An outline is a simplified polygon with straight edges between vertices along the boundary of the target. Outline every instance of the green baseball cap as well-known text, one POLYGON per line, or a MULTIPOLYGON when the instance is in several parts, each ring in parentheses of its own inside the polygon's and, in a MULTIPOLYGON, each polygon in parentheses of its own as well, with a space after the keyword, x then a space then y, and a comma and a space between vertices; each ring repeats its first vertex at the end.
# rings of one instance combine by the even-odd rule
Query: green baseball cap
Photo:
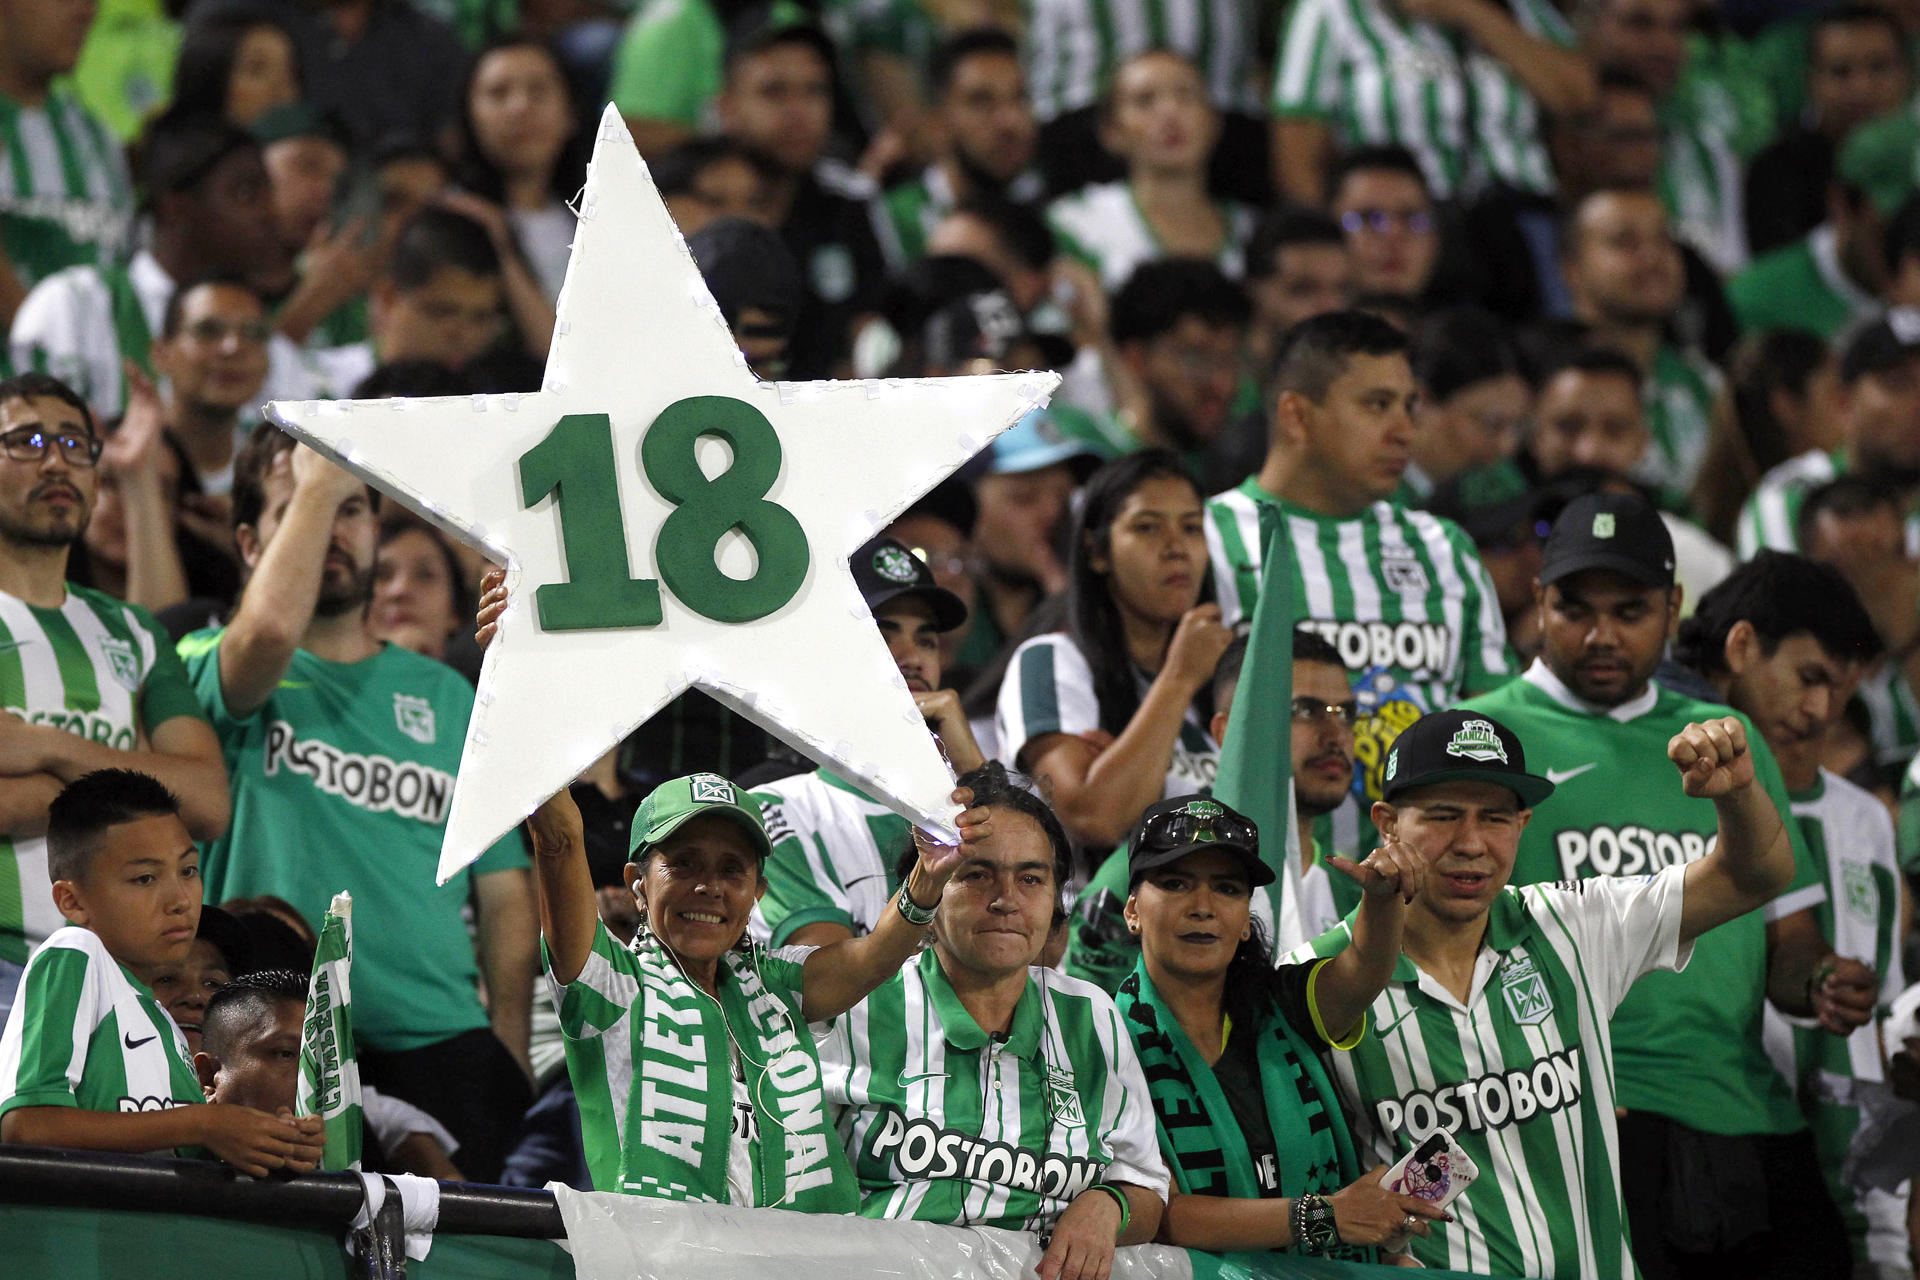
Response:
POLYGON ((1891 215, 1916 188, 1916 153, 1920 151, 1920 123, 1911 109, 1904 108, 1856 126, 1842 146, 1835 165, 1835 177, 1865 194, 1882 216, 1891 215))
POLYGON ((726 779, 710 772, 679 777, 659 785, 641 802, 631 827, 630 856, 636 858, 647 848, 661 842, 691 819, 710 812, 728 816, 748 833, 757 857, 764 861, 772 852, 757 801, 726 779))

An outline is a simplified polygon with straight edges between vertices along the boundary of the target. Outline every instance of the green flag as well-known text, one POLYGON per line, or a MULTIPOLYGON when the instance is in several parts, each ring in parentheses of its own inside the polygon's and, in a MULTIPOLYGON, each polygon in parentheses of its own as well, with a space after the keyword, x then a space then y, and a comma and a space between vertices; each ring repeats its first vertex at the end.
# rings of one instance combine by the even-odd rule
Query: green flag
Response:
POLYGON ((1246 653, 1230 710, 1229 722, 1218 760, 1214 796, 1254 822, 1259 832, 1262 858, 1277 876, 1263 891, 1271 903, 1276 955, 1306 940, 1299 918, 1300 854, 1293 805, 1291 759, 1293 610, 1291 553, 1280 508, 1270 502, 1257 503, 1262 550, 1260 591, 1250 621, 1246 653))
POLYGON ((350 894, 336 894, 325 918, 317 947, 303 1027, 294 1112, 297 1116, 320 1115, 326 1128, 322 1171, 359 1170, 362 1136, 361 1088, 355 1056, 350 987, 352 942, 350 894))

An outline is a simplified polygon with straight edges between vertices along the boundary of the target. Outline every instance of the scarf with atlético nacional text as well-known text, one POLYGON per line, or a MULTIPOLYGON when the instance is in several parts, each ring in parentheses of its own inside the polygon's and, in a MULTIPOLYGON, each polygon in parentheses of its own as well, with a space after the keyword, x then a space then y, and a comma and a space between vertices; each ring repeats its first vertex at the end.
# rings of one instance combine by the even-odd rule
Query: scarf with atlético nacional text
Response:
POLYGON ((757 1205, 809 1212, 853 1213, 859 1199, 840 1137, 825 1112, 817 1051, 796 1010, 761 980, 759 952, 729 952, 721 959, 717 1002, 688 979, 654 934, 644 928, 632 946, 645 971, 639 999, 642 1036, 633 1070, 646 1102, 629 1114, 620 1185, 629 1193, 674 1200, 729 1203, 728 1170, 732 1131, 733 1081, 728 1034, 738 1048, 759 1131, 754 1173, 757 1205))

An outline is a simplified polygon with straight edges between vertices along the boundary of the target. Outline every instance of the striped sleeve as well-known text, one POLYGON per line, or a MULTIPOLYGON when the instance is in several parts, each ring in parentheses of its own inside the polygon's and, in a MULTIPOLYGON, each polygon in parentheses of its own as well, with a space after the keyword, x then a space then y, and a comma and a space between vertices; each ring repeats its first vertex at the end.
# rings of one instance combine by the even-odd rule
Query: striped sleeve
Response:
POLYGON ((1091 669, 1078 648, 1064 635, 1037 636, 1021 645, 1009 666, 997 702, 997 727, 1003 755, 1023 769, 1032 763, 1021 756, 1030 742, 1052 733, 1079 734, 1100 728, 1099 709, 1091 669))
POLYGON ((1686 867, 1679 864, 1652 875, 1625 877, 1603 876, 1527 886, 1517 892, 1532 900, 1552 925, 1564 931, 1581 968, 1593 984, 1593 1000, 1604 1015, 1612 1014, 1639 978, 1655 970, 1678 971, 1687 967, 1693 944, 1679 939, 1686 867))
POLYGON ((807 959, 820 948, 810 946, 789 946, 772 949, 760 956, 759 973, 762 983, 770 990, 790 999, 797 1004, 801 997, 804 986, 803 976, 807 959))
POLYGON ((15 314, 9 337, 15 369, 50 372, 83 396, 100 416, 117 410, 120 391, 117 351, 109 292, 97 269, 85 267, 63 269, 33 287, 15 314))
POLYGON ((1335 26, 1337 0, 1295 0, 1280 34, 1276 74, 1269 112, 1276 118, 1295 117, 1331 122, 1337 117, 1340 79, 1336 72, 1338 57, 1335 26))
POLYGON ((1463 607, 1462 664, 1460 693, 1463 697, 1490 691, 1502 685, 1514 675, 1517 667, 1508 648, 1506 631, 1495 588, 1470 539, 1456 525, 1443 521, 1465 591, 1463 607))
POLYGON ((804 805, 774 789, 751 793, 760 805, 772 850, 763 867, 767 889, 756 910, 765 932, 761 940, 778 947, 798 930, 811 924, 832 923, 856 931, 851 902, 832 870, 832 864, 812 823, 803 821, 804 805))
POLYGON ((184 716, 205 722, 206 718, 171 639, 145 609, 129 605, 126 609, 127 617, 140 637, 143 650, 150 647, 140 694, 140 712, 143 726, 149 731, 171 719, 184 716))
POLYGON ((551 958, 542 939, 542 964, 564 1037, 574 1040, 593 1039, 622 1027, 640 995, 640 965, 631 952, 617 944, 603 923, 596 921, 593 947, 580 974, 570 983, 561 983, 553 978, 551 958))
POLYGON ((34 954, 23 976, 4 1035, 0 1037, 0 1115, 17 1108, 43 1106, 76 1107, 92 1031, 100 1020, 103 990, 89 972, 93 959, 85 950, 50 944, 34 954))
POLYGON ((1217 602, 1221 608, 1223 624, 1230 626, 1251 615, 1259 593, 1261 541, 1257 510, 1237 491, 1228 491, 1208 501, 1205 530, 1217 602))
POLYGON ((1798 516, 1806 491, 1799 485, 1763 481, 1742 507, 1736 530, 1736 554, 1741 561, 1752 559, 1763 548, 1793 553, 1797 548, 1797 528, 1798 516))
POLYGON ((1105 1180, 1125 1182, 1150 1189, 1165 1200, 1171 1180, 1159 1149, 1156 1120, 1147 1085, 1131 1038, 1124 1030, 1117 1010, 1105 993, 1091 992, 1087 998, 1097 999, 1096 1016, 1101 1042, 1113 1069, 1106 1075, 1108 1096, 1105 1114, 1110 1117, 1104 1139, 1112 1158, 1105 1173, 1105 1180))

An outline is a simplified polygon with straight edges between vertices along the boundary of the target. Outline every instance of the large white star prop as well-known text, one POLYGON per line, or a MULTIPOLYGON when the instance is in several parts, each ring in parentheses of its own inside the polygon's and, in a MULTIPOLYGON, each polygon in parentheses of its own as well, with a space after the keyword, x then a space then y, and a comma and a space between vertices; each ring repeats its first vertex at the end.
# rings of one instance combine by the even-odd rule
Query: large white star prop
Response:
POLYGON ((615 111, 604 114, 584 193, 542 391, 519 395, 270 404, 268 415, 300 439, 507 568, 510 603, 485 659, 438 866, 442 883, 687 687, 698 686, 928 830, 952 836, 951 777, 847 569, 849 553, 1053 391, 1058 376, 1034 373, 901 381, 765 383, 750 373, 615 111))

